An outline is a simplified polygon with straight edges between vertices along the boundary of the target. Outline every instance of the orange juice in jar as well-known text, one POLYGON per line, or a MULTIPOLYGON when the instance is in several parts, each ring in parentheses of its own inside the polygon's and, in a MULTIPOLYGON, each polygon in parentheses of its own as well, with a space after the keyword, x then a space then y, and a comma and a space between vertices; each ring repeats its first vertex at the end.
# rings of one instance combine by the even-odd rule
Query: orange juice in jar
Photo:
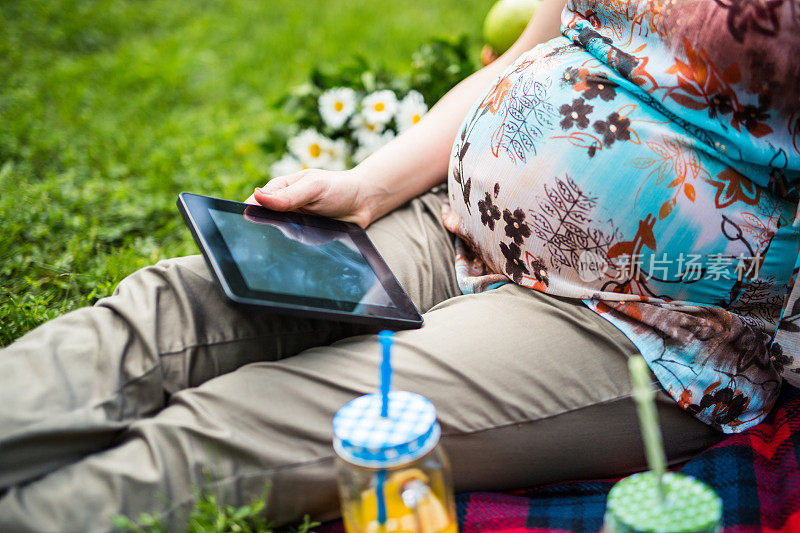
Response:
POLYGON ((338 481, 345 529, 349 533, 405 532, 412 533, 457 533, 455 508, 449 464, 439 443, 440 431, 433 404, 422 396, 404 391, 395 391, 388 394, 389 402, 386 416, 381 416, 381 398, 376 394, 362 396, 345 405, 334 418, 334 447, 338 456, 338 481))

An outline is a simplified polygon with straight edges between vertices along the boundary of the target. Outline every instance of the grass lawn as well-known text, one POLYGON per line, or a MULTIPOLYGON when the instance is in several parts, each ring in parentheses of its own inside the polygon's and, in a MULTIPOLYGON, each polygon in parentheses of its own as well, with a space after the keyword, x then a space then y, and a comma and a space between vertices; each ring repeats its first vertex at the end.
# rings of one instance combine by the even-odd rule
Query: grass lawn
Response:
POLYGON ((197 252, 174 205, 177 193, 183 190, 242 200, 266 180, 269 155, 256 145, 270 124, 281 118, 268 108, 287 88, 302 82, 313 64, 336 64, 358 54, 398 70, 408 67, 411 53, 429 36, 473 35, 476 59, 482 20, 493 0, 407 0, 399 3, 376 0, 36 0, 6 0, 0 3, 0 237, 0 347, 46 320, 107 295, 127 273, 163 258, 197 252))

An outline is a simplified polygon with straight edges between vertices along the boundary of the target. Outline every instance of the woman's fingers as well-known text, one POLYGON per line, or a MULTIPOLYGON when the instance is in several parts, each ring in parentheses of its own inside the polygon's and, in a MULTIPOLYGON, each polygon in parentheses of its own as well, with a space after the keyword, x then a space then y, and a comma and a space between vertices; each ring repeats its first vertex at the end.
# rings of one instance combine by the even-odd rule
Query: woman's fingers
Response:
MULTIPOLYGON (((273 193, 295 182, 304 176, 307 171, 305 170, 290 175, 278 176, 270 180, 265 186, 256 189, 256 192, 261 191, 263 196, 264 193, 269 194, 273 193)), ((262 205, 256 198, 256 194, 255 192, 243 202, 245 203, 255 205, 262 205)))
MULTIPOLYGON (((252 197, 254 201, 266 208, 277 211, 299 211, 336 218, 353 219, 359 215, 358 194, 359 186, 347 171, 330 171, 315 169, 309 169, 291 175, 276 177, 263 187, 256 189, 252 197)), ((363 219, 358 222, 364 223, 363 219)))
POLYGON ((297 178, 294 182, 287 185, 270 190, 266 187, 256 190, 253 196, 256 201, 266 208, 281 211, 295 210, 308 204, 318 199, 324 188, 323 184, 317 179, 308 179, 304 180, 297 178))
POLYGON ((270 193, 286 187, 296 182, 306 175, 309 171, 303 170, 292 174, 276 177, 269 181, 265 186, 261 187, 261 190, 270 193))

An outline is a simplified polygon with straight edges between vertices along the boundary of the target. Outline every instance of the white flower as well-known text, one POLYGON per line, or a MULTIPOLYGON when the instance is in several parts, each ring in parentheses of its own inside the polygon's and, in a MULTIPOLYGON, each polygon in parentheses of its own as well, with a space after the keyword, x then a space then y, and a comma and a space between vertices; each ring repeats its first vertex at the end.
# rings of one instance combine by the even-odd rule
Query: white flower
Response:
POLYGON ((359 146, 355 152, 353 158, 356 163, 359 163, 365 159, 370 155, 389 142, 395 137, 395 132, 388 130, 382 133, 376 133, 368 132, 362 133, 359 137, 359 146))
POLYGON ((378 133, 383 131, 386 125, 382 123, 367 122, 362 114, 355 114, 349 123, 350 127, 354 130, 354 135, 357 139, 359 135, 365 134, 378 133))
MULTIPOLYGON (((346 139, 333 140, 310 128, 303 131, 295 137, 289 140, 288 145, 291 154, 298 159, 294 160, 303 168, 315 168, 329 170, 345 170, 349 149, 346 139)), ((286 168, 290 168, 291 158, 286 164, 286 168)))
POLYGON ((356 164, 360 163, 373 153, 372 147, 363 146, 359 146, 361 147, 357 148, 354 154, 353 159, 356 164))
POLYGON ((355 91, 349 88, 340 87, 328 90, 321 94, 318 101, 319 111, 322 118, 325 124, 335 129, 340 128, 353 113, 356 107, 356 95, 355 91))
POLYGON ((346 161, 349 154, 349 148, 347 142, 343 139, 339 139, 332 142, 329 152, 330 156, 330 162, 325 169, 330 170, 345 170, 347 166, 346 161))
POLYGON ((331 163, 331 152, 333 141, 317 132, 312 127, 301 132, 295 137, 288 141, 288 147, 290 151, 303 164, 315 168, 325 168, 331 163))
POLYGON ((428 109, 423 97, 418 91, 410 91, 408 94, 400 103, 397 110, 396 119, 399 131, 404 131, 418 122, 428 109))
POLYGON ((397 108, 397 102, 396 95, 390 90, 382 90, 371 93, 362 100, 362 112, 365 122, 376 124, 387 124, 393 117, 397 108))
POLYGON ((275 177, 278 176, 282 176, 292 174, 309 167, 302 164, 301 162, 291 155, 287 154, 282 158, 274 163, 273 164, 270 169, 271 176, 275 177))
MULTIPOLYGON (((353 133, 353 137, 356 141, 359 146, 370 146, 376 144, 381 137, 381 131, 375 131, 365 128, 360 128, 353 133)), ((392 130, 386 130, 385 133, 393 134, 392 130)))

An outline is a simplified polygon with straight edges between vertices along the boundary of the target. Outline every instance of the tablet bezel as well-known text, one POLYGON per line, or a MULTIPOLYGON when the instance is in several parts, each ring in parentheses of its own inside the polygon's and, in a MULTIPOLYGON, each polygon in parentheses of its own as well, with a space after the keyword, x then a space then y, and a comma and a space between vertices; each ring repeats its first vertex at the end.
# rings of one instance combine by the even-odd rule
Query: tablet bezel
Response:
POLYGON ((420 328, 423 322, 422 317, 362 228, 354 223, 301 213, 272 211, 263 207, 189 193, 181 192, 177 204, 182 215, 223 293, 231 300, 240 304, 269 308, 286 314, 377 325, 397 329, 420 328), (396 307, 387 307, 296 295, 254 290, 247 285, 242 274, 209 211, 215 209, 243 215, 246 208, 257 210, 259 216, 279 222, 286 222, 347 233, 352 239, 396 307))

